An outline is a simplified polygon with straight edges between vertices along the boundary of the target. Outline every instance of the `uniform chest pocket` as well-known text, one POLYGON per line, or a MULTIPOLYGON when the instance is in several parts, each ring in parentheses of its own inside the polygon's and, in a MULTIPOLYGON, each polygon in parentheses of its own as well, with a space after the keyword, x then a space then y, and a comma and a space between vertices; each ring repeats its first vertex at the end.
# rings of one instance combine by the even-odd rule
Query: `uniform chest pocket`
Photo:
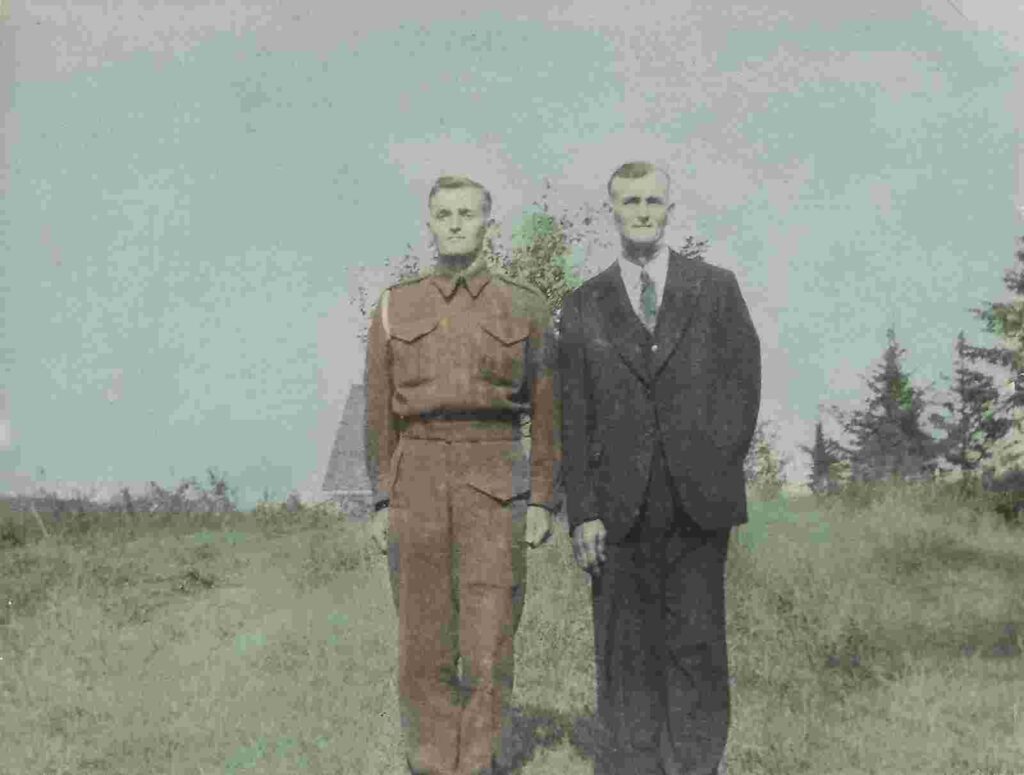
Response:
POLYGON ((434 317, 427 317, 391 323, 390 336, 392 376, 396 387, 412 387, 430 380, 433 357, 430 351, 430 335, 438 325, 438 319, 434 317))
POLYGON ((525 370, 527 340, 529 336, 529 322, 524 319, 501 319, 484 321, 480 325, 481 331, 479 357, 481 378, 492 384, 511 386, 515 386, 521 383, 525 370))

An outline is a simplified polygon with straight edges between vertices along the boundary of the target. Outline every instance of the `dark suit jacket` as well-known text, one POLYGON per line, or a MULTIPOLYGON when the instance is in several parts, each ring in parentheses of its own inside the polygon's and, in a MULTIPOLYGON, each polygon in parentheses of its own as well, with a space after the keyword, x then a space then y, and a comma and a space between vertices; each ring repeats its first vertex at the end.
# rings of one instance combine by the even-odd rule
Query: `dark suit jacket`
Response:
POLYGON ((559 324, 564 482, 570 530, 590 519, 601 518, 613 543, 621 540, 634 524, 645 494, 656 437, 660 437, 679 499, 687 513, 706 530, 746 523, 748 517, 742 464, 752 439, 760 404, 760 343, 733 272, 671 251, 665 288, 651 345, 628 299, 617 262, 565 297, 559 324))

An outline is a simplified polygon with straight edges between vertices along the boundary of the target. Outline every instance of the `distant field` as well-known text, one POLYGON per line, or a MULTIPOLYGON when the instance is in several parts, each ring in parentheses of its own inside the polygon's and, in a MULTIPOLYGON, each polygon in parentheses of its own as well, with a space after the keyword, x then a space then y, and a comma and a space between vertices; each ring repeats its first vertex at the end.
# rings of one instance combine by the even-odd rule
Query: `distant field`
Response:
MULTIPOLYGON (((395 680, 396 624, 383 558, 370 553, 363 527, 323 507, 219 517, 66 519, 42 542, 32 516, 0 512, 0 768, 0 772, 20 775, 180 773, 401 773, 395 680)), ((1024 775, 1024 529, 1010 529, 991 511, 935 485, 905 485, 855 497, 818 500, 811 496, 752 503, 752 523, 733 533, 728 572, 728 619, 734 707, 729 750, 730 775, 860 774, 1024 775)), ((592 630, 586 577, 573 566, 564 529, 545 548, 532 552, 526 611, 517 640, 516 722, 509 754, 522 773, 588 774, 589 717, 593 710, 592 630)))

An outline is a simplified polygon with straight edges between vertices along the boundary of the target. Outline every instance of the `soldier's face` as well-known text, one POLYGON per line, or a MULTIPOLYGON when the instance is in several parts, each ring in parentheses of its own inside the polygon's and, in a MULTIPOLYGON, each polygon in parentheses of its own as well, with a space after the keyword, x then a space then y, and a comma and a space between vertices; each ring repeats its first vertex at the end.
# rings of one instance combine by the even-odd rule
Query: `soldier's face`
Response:
POLYGON ((429 226, 434 238, 438 253, 443 256, 475 254, 482 247, 487 224, 487 216, 484 210, 484 195, 480 190, 472 187, 439 189, 429 203, 429 226))
POLYGON ((612 206, 616 226, 623 239, 638 245, 650 245, 660 242, 669 214, 674 206, 668 202, 668 190, 667 181, 662 174, 655 172, 640 178, 616 178, 611 182, 612 206))

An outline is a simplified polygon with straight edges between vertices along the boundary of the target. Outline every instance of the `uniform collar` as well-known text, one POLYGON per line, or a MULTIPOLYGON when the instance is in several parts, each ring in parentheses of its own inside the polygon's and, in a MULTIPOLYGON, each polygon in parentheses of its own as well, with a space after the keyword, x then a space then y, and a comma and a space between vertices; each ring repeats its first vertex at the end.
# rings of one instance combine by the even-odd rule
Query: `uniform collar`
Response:
POLYGON ((482 289, 490 281, 490 273, 486 262, 483 256, 478 256, 465 270, 454 272, 437 266, 432 274, 430 279, 442 294, 446 300, 451 298, 460 284, 464 284, 475 299, 482 289))

